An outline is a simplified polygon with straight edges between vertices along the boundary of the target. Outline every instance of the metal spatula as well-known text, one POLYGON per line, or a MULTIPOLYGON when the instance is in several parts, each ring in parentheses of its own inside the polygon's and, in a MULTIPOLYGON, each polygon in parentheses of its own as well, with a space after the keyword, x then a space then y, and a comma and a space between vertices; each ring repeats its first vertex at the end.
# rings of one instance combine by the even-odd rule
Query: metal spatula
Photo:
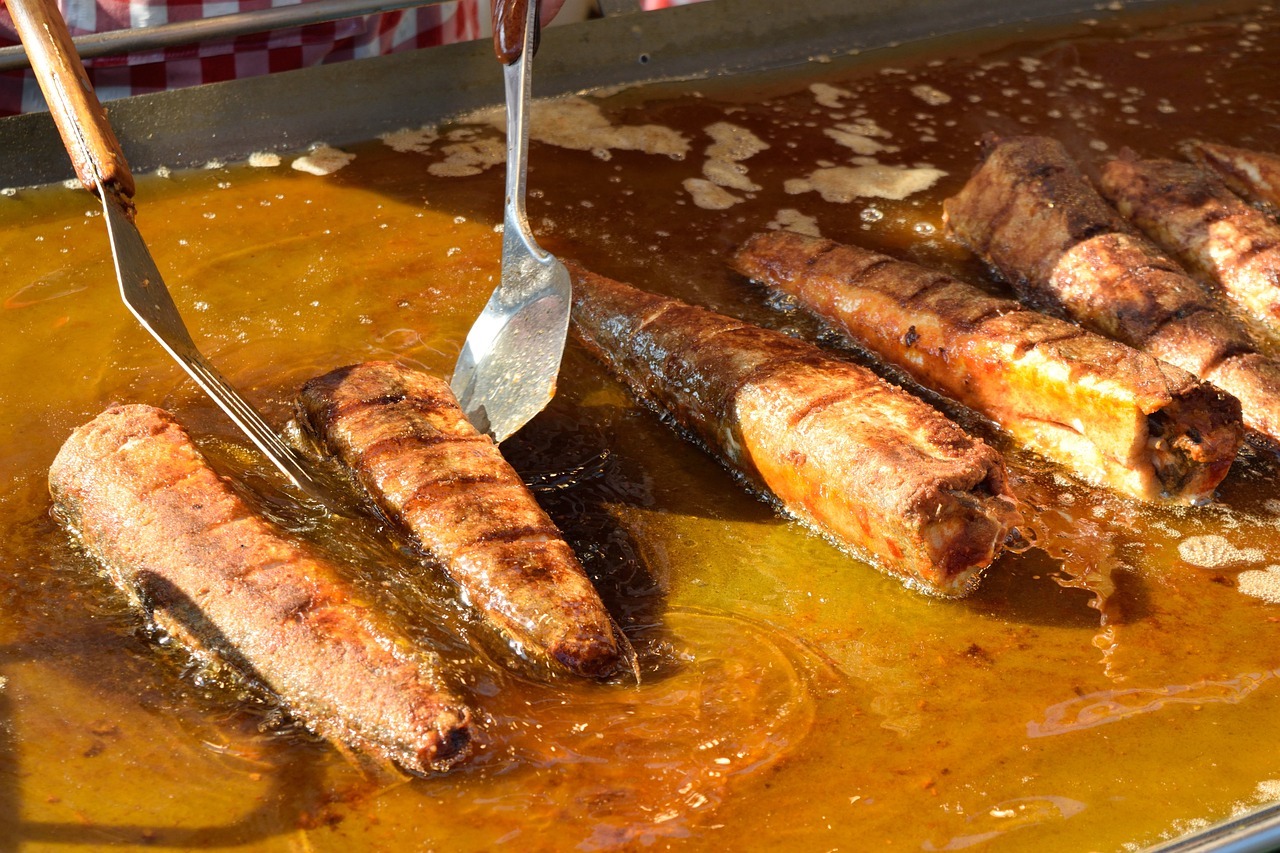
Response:
POLYGON ((507 118, 507 170, 501 281, 469 333, 451 379, 451 386, 471 424, 501 443, 546 406, 553 396, 567 334, 571 304, 571 285, 568 271, 556 258, 539 247, 531 234, 525 208, 531 66, 538 39, 538 0, 494 0, 495 51, 504 64, 507 118))
POLYGON ((343 503, 309 473, 297 456, 197 349, 133 220, 135 184, 120 145, 90 84, 66 26, 52 0, 7 0, 9 11, 81 183, 101 199, 122 298, 135 317, 268 458, 299 488, 329 508, 341 508, 343 503))

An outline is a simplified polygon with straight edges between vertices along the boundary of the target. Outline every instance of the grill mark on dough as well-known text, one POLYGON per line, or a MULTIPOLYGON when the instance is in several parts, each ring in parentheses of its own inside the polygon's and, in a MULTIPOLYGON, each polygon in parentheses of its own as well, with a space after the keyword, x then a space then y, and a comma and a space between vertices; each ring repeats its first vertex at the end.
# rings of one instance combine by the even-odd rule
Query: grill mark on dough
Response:
POLYGON ((488 441, 485 437, 460 436, 439 432, 431 434, 415 434, 393 435, 373 442, 363 449, 353 446, 361 465, 372 464, 377 460, 416 448, 429 447, 448 443, 461 444, 478 444, 488 441))
POLYGON ((646 331, 650 325, 661 320, 661 317, 678 306, 672 300, 663 300, 656 306, 656 310, 651 314, 642 319, 636 328, 637 334, 646 331))
MULTIPOLYGON (((727 405, 732 406, 732 401, 738 398, 744 389, 777 370, 780 365, 793 366, 797 365, 820 366, 831 364, 834 360, 820 353, 797 357, 791 353, 767 354, 762 362, 743 374, 736 382, 726 388, 725 400, 727 405)), ((713 344, 720 337, 742 331, 751 331, 756 328, 744 322, 736 322, 716 329, 699 342, 699 348, 713 344)), ((643 325, 647 325, 672 309, 680 307, 674 300, 665 300, 658 311, 645 320, 643 325)), ((668 358, 679 358, 678 353, 669 353, 668 358)), ((667 365, 665 360, 662 366, 665 374, 667 365)), ((837 246, 833 242, 832 249, 837 246)), ((705 311, 709 315, 713 312, 705 311)))
POLYGON ((1038 349, 1052 346, 1066 342, 1080 339, 1091 335, 1081 328, 1064 329, 1061 333, 1036 342, 1023 350, 1024 354, 1038 349))
POLYGON ((210 523, 208 527, 204 528, 205 534, 213 534, 230 525, 239 523, 252 516, 248 511, 245 511, 226 519, 219 519, 210 523))
POLYGON ((357 413, 372 408, 379 408, 405 399, 405 394, 402 392, 382 395, 374 398, 351 398, 341 399, 330 397, 325 408, 325 419, 330 423, 344 420, 357 413))
POLYGON ((1199 209, 1199 222, 1205 227, 1211 226, 1219 222, 1235 218, 1237 212, 1231 210, 1219 202, 1217 206, 1211 209, 1199 209))
MULTIPOLYGON (((293 565, 291 561, 277 559, 240 567, 222 574, 221 579, 232 582, 251 583, 254 576, 258 574, 263 574, 269 577, 275 572, 280 571, 282 566, 287 568, 293 565)), ((244 547, 243 543, 240 547, 244 547)))
MULTIPOLYGON (((912 295, 904 299, 897 300, 902 308, 921 307, 921 302, 933 292, 949 286, 957 282, 954 278, 943 273, 938 273, 912 295)), ((927 313, 940 317, 943 321, 972 331, 990 318, 1009 313, 1002 304, 995 304, 973 318, 962 321, 946 315, 931 307, 925 306, 927 313)), ((890 263, 899 264, 903 263, 892 259, 887 259, 890 263)))
POLYGON ((805 258, 805 262, 808 266, 812 267, 816 265, 820 259, 830 253, 838 247, 834 241, 827 240, 809 256, 805 258))
POLYGON ((1245 266, 1259 255, 1263 253, 1275 251, 1280 241, 1268 238, 1263 238, 1258 240, 1250 239, 1250 244, 1248 248, 1235 254, 1231 261, 1230 267, 1237 270, 1245 266))
MULTIPOLYGON (((895 259, 882 255, 877 255, 873 261, 867 266, 856 272, 848 278, 848 282, 853 285, 861 287, 870 287, 862 283, 877 271, 896 263, 895 259)), ((830 249, 823 253, 829 253, 830 249)))
POLYGON ((1021 313, 1018 311, 1012 311, 1006 310, 1008 306, 1001 304, 994 304, 990 308, 983 311, 976 317, 971 320, 956 324, 964 327, 970 331, 974 331, 989 320, 1011 313, 1021 313))
MULTIPOLYGON (((727 392, 724 397, 726 405, 732 407, 732 401, 737 399, 744 389, 760 376, 772 372, 780 362, 796 362, 797 360, 787 355, 777 355, 771 354, 766 356, 764 360, 752 370, 745 372, 734 384, 726 386, 727 392)), ((713 342, 721 336, 744 330, 751 330, 750 325, 743 323, 736 323, 727 327, 715 331, 706 337, 701 345, 704 346, 713 342)))
POLYGON ((459 550, 463 551, 476 547, 488 544, 511 543, 526 541, 549 541, 560 537, 560 532, 552 525, 525 525, 501 529, 495 529, 487 531, 463 541, 459 546, 459 550))
POLYGON ((403 391, 370 398, 353 398, 333 402, 326 406, 326 423, 331 424, 346 421, 365 411, 388 408, 394 406, 408 409, 424 416, 429 420, 434 416, 439 416, 441 410, 447 403, 446 399, 439 395, 424 394, 420 395, 403 391))
MULTIPOLYGON (((1145 338, 1149 340, 1156 337, 1173 324, 1186 321, 1197 314, 1206 313, 1217 316, 1222 312, 1212 305, 1196 302, 1177 310, 1151 330, 1145 338)), ((1255 354, 1258 350, 1247 340, 1241 340, 1240 344, 1224 347, 1221 356, 1204 364, 1200 369, 1198 375, 1205 378, 1227 361, 1240 356, 1255 354)))
POLYGON ((712 342, 723 335, 743 330, 748 328, 747 324, 743 323, 735 323, 717 329, 711 332, 701 343, 704 344, 712 342))
POLYGON ((794 429, 810 416, 839 403, 859 395, 863 389, 851 388, 843 388, 836 391, 826 393, 807 401, 798 411, 793 413, 789 418, 788 425, 794 429))
MULTIPOLYGON (((175 488, 190 481, 199 481, 201 472, 200 468, 196 461, 187 455, 183 454, 189 465, 183 467, 173 476, 166 476, 145 486, 139 485, 139 494, 144 502, 150 503, 156 494, 175 488)), ((169 469, 160 469, 167 474, 169 469)))
POLYGON ((1123 270, 1119 281, 1128 281, 1139 278, 1151 273, 1166 273, 1173 272, 1168 266, 1158 263, 1146 263, 1134 265, 1126 264, 1113 256, 1103 258, 1105 262, 1121 266, 1123 270))
POLYGON ((497 474, 469 475, 450 474, 441 479, 424 483, 415 489, 412 495, 403 502, 403 513, 407 515, 455 491, 458 486, 474 486, 498 484, 506 484, 506 480, 497 474))
POLYGON ((846 366, 856 369, 855 365, 839 361, 821 353, 816 353, 797 357, 788 353, 768 357, 754 368, 746 372, 733 387, 731 393, 726 396, 729 401, 736 400, 744 388, 761 382, 777 371, 779 366, 790 367, 804 366, 820 369, 829 368, 833 365, 846 366))

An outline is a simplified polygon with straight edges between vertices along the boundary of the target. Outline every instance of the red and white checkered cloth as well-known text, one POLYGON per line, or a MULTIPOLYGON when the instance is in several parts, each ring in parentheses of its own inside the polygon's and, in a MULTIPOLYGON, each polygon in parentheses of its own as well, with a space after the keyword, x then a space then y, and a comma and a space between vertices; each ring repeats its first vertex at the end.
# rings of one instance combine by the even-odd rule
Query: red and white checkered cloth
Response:
MULTIPOLYGON (((102 100, 262 74, 478 38, 482 33, 478 8, 483 0, 459 0, 449 3, 239 37, 235 39, 87 60, 89 76, 102 100)), ((136 27, 153 26, 296 4, 306 0, 57 0, 73 36, 136 27)), ((0 74, 0 116, 45 108, 43 98, 29 71, 0 74)), ((0 44, 19 43, 6 8, 0 11, 0 44)))
MULTIPOLYGON (((195 45, 86 60, 89 76, 101 100, 227 80, 479 38, 488 33, 489 0, 456 0, 446 3, 195 45)), ((57 0, 73 36, 202 19, 242 12, 294 5, 308 0, 57 0)), ((0 116, 44 109, 44 100, 30 71, 0 72, 0 116)), ((0 7, 0 46, 19 43, 6 8, 0 7)), ((696 2, 700 0, 641 0, 644 9, 656 9, 696 2)))

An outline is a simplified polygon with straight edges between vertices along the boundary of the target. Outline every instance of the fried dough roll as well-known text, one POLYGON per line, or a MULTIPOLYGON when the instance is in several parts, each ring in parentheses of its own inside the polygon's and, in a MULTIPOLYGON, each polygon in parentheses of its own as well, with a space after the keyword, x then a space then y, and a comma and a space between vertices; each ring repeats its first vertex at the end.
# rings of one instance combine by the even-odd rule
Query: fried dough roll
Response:
POLYGON ((1243 201, 1214 176, 1193 165, 1169 160, 1140 160, 1129 153, 1103 166, 1099 189, 1120 212, 1187 267, 1219 285, 1222 295, 1275 333, 1280 331, 1280 227, 1263 213, 1243 201))
POLYGON ((303 723, 328 739, 379 755, 418 775, 448 767, 464 756, 469 738, 469 711, 442 683, 429 657, 408 651, 407 641, 393 636, 331 565, 254 513, 210 466, 172 415, 147 405, 114 406, 74 432, 57 455, 49 475, 51 493, 62 516, 113 582, 150 611, 156 623, 199 655, 214 656, 263 681, 303 723))
POLYGON ((1204 289, 1109 207, 1056 140, 1029 136, 998 140, 963 190, 944 204, 948 232, 984 259, 1027 298, 1065 312, 1085 326, 1195 374, 1240 399, 1245 425, 1272 440, 1280 440, 1280 363, 1261 355, 1241 322, 1223 313, 1204 289))
POLYGON ((1280 211, 1280 156, 1272 154, 1218 144, 1192 140, 1181 145, 1182 153, 1198 165, 1214 174, 1238 195, 1276 211, 1280 211))
POLYGON ((438 559, 472 606, 530 655, 583 676, 606 676, 620 664, 620 651, 609 614, 568 544, 490 438, 477 432, 466 419, 447 383, 439 378, 383 361, 340 368, 306 383, 299 400, 309 428, 353 473, 386 512, 405 526, 422 547, 438 559))
POLYGON ((710 311, 632 288, 570 265, 574 285, 573 330, 589 351, 622 378, 640 398, 663 409, 730 467, 773 496, 791 514, 922 591, 945 596, 962 596, 977 584, 980 572, 996 558, 1013 526, 1021 522, 1000 456, 923 402, 881 380, 863 368, 831 358, 812 345, 710 311))
POLYGON ((1028 310, 1016 301, 991 297, 977 288, 940 273, 853 246, 782 231, 755 234, 736 254, 734 262, 738 272, 789 296, 925 386, 959 401, 996 421, 1020 441, 1078 472, 1084 478, 1146 501, 1185 504, 1206 504, 1231 465, 1244 435, 1238 401, 1184 371, 1064 321, 1028 310))

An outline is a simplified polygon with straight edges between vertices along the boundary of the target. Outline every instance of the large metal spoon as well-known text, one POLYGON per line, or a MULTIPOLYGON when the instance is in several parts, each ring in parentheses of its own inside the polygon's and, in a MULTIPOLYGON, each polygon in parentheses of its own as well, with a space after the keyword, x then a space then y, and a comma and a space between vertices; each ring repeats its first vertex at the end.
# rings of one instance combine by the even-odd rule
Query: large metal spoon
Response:
POLYGON ((538 39, 539 0, 494 0, 495 51, 504 65, 507 118, 507 167, 501 281, 469 332, 451 379, 451 386, 471 424, 501 443, 546 406, 554 393, 569 324, 572 289, 568 271, 556 258, 538 246, 531 233, 525 210, 531 66, 538 39))

